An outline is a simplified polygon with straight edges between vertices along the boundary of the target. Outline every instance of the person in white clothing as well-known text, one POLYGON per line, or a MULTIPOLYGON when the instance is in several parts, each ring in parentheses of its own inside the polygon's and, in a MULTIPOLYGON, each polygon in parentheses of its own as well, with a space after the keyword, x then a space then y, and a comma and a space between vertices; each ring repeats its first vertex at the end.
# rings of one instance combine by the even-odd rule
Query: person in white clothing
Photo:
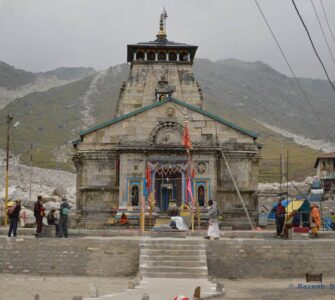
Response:
POLYGON ((180 216, 173 216, 172 218, 171 216, 171 221, 174 221, 176 225, 176 228, 179 230, 189 230, 188 226, 185 224, 184 219, 180 216))
POLYGON ((215 202, 213 200, 209 200, 208 203, 209 207, 208 212, 209 221, 209 225, 207 234, 208 235, 203 238, 210 240, 211 237, 215 239, 216 240, 218 240, 220 236, 220 233, 218 221, 218 216, 219 214, 218 209, 215 202))

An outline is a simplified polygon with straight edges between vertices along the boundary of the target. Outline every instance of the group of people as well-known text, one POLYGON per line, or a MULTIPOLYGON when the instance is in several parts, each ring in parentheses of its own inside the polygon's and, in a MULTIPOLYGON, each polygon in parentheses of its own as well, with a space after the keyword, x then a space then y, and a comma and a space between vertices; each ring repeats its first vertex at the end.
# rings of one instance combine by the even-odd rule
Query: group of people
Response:
MULTIPOLYGON (((208 204, 208 225, 209 223, 207 234, 204 238, 208 240, 212 239, 218 240, 220 236, 219 221, 219 217, 221 213, 215 201, 209 199, 208 204)), ((191 225, 191 220, 180 216, 180 210, 175 203, 169 206, 167 213, 170 218, 170 225, 165 224, 158 226, 162 229, 172 229, 184 231, 188 231, 191 225)), ((122 221, 122 216, 121 219, 122 221)))
MULTIPOLYGON (((63 237, 68 238, 68 220, 70 208, 71 208, 66 198, 63 196, 59 209, 53 208, 49 211, 48 215, 46 216, 48 225, 54 225, 56 232, 56 237, 63 237)), ((35 237, 39 237, 41 234, 43 223, 43 217, 45 217, 45 213, 44 211, 42 197, 38 195, 38 199, 35 204, 34 213, 36 220, 37 227, 35 237)))
MULTIPOLYGON (((55 227, 57 237, 68 237, 68 219, 70 208, 71 208, 66 198, 64 196, 59 209, 53 208, 50 211, 47 215, 43 206, 43 200, 42 196, 38 196, 36 201, 34 205, 34 216, 36 220, 36 228, 35 237, 37 238, 41 237, 43 225, 43 218, 46 217, 48 225, 54 225, 55 227)), ((8 209, 7 213, 10 223, 8 234, 9 238, 17 236, 17 230, 18 222, 20 217, 21 205, 21 200, 16 200, 13 206, 8 209)))
MULTIPOLYGON (((279 199, 277 205, 273 210, 275 214, 276 226, 276 237, 282 237, 287 239, 289 234, 289 229, 295 227, 299 227, 301 222, 300 218, 300 214, 297 210, 293 210, 293 211, 287 214, 285 208, 282 204, 283 199, 279 199)), ((312 203, 311 205, 310 218, 310 222, 309 220, 311 232, 316 239, 318 236, 318 232, 321 226, 321 217, 320 212, 316 204, 312 203)))

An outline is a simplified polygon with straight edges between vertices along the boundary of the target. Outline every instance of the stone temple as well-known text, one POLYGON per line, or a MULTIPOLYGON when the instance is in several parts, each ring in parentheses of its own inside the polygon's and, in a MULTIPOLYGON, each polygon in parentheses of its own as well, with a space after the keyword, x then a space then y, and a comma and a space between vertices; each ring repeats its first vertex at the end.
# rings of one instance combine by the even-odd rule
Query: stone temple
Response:
POLYGON ((257 189, 260 152, 256 134, 205 110, 202 92, 192 72, 192 68, 197 46, 173 42, 167 39, 164 14, 161 14, 159 31, 154 41, 127 45, 127 59, 131 67, 128 81, 122 85, 114 118, 96 126, 80 132, 80 139, 74 142, 75 153, 73 159, 77 172, 77 201, 78 225, 87 228, 102 228, 114 209, 128 213, 136 219, 136 214, 139 210, 141 197, 148 205, 148 189, 154 193, 158 215, 164 214, 171 203, 175 203, 180 207, 190 202, 191 195, 187 190, 187 181, 191 176, 192 195, 197 207, 204 211, 209 199, 213 198, 224 213, 226 223, 238 221, 244 215, 242 207, 223 159, 222 152, 226 156, 247 208, 252 213, 257 212, 257 189), (192 144, 191 155, 192 159, 190 167, 187 153, 182 142, 185 121, 188 121, 189 134, 192 144), (150 188, 145 182, 149 175, 150 181, 150 188))

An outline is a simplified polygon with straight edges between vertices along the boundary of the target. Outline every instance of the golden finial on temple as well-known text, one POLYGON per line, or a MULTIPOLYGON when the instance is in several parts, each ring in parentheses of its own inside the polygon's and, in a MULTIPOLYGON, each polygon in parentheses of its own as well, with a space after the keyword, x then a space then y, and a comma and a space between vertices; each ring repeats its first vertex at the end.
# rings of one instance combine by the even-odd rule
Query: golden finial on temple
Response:
POLYGON ((166 38, 167 34, 166 36, 166 20, 168 16, 167 17, 167 13, 164 7, 163 11, 160 16, 160 25, 158 34, 156 35, 158 39, 166 38))

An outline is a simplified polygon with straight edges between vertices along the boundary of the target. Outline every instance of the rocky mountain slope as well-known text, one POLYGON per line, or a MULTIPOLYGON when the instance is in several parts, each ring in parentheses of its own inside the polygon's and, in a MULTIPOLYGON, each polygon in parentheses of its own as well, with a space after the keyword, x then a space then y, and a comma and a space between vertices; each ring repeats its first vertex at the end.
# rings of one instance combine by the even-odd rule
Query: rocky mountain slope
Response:
POLYGON ((295 80, 284 75, 276 71, 269 66, 261 62, 252 62, 252 63, 231 59, 214 62, 204 59, 195 61, 194 69, 195 75, 203 88, 206 96, 208 106, 212 105, 225 107, 229 107, 234 110, 238 111, 252 119, 265 124, 270 124, 290 132, 317 140, 330 139, 320 124, 319 119, 328 130, 331 138, 335 138, 335 119, 332 117, 335 113, 335 93, 331 88, 326 80, 298 78, 309 99, 307 101, 297 86, 295 80))
MULTIPOLYGON (((244 127, 260 132, 259 142, 264 144, 263 159, 261 169, 264 172, 278 171, 280 146, 282 140, 290 149, 290 166, 293 178, 300 179, 313 173, 313 164, 318 151, 299 145, 291 134, 301 138, 307 138, 318 141, 327 138, 314 113, 301 95, 293 80, 279 73, 261 62, 249 63, 236 60, 227 60, 215 62, 203 59, 194 61, 194 73, 203 90, 206 109, 220 115, 244 127)), ((7 112, 13 114, 16 125, 12 130, 14 143, 13 150, 21 155, 23 161, 27 162, 29 158, 29 144, 34 143, 33 155, 35 165, 47 168, 59 168, 71 170, 72 164, 70 160, 71 148, 67 142, 77 138, 80 130, 113 117, 121 83, 127 80, 129 69, 127 63, 102 71, 93 73, 77 81, 43 91, 31 93, 12 102, 0 111, 0 120, 4 120, 7 112)), ((329 133, 334 136, 333 115, 335 111, 333 91, 329 90, 326 82, 322 80, 301 79, 301 83, 306 90, 318 114, 328 128, 329 133)), ((55 70, 51 75, 61 80, 69 78, 55 70)), ((264 181, 279 181, 277 174, 271 179, 268 175, 264 181)), ((26 84, 35 73, 22 80, 26 84)), ((5 124, 0 121, 0 131, 5 130, 5 124)), ((0 148, 4 146, 4 135, 0 139, 0 148)), ((331 150, 334 145, 330 142, 326 151, 331 150)))
MULTIPOLYGON (((29 155, 28 151, 30 144, 34 144, 33 151, 33 155, 36 166, 48 168, 63 168, 71 170, 72 164, 69 160, 70 153, 68 145, 69 141, 77 138, 79 131, 98 122, 101 122, 112 117, 114 113, 117 98, 122 81, 126 80, 128 72, 128 65, 117 66, 104 71, 97 72, 80 80, 58 87, 52 88, 43 92, 37 92, 29 94, 10 103, 4 109, 0 110, 0 120, 5 120, 7 113, 10 113, 14 118, 15 127, 12 131, 13 142, 12 149, 15 153, 20 153, 24 162, 27 162, 29 155)), ((5 138, 2 134, 0 137, 0 147, 4 148, 5 138)), ((6 124, 2 123, 0 126, 0 131, 5 130, 6 124)))
POLYGON ((50 71, 42 73, 33 73, 18 69, 3 62, 0 62, 0 109, 15 99, 37 91, 45 91, 51 88, 63 85, 67 83, 79 80, 95 72, 94 68, 71 68, 63 67, 50 71))

